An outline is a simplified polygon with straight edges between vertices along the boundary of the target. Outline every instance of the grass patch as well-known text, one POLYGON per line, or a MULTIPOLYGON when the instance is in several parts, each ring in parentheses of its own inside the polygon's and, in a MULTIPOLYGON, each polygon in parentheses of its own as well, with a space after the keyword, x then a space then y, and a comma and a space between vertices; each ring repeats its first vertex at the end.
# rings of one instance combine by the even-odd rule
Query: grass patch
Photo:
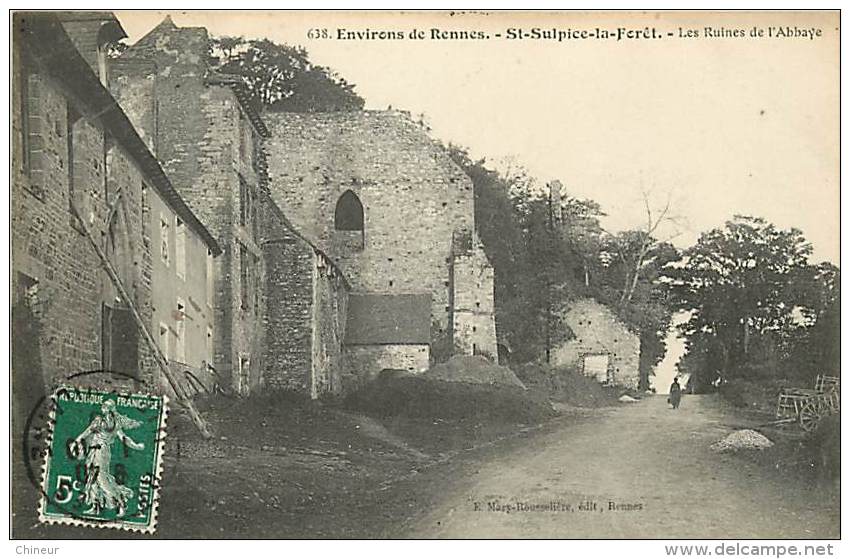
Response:
POLYGON ((470 420, 507 422, 523 424, 535 424, 540 423, 556 415, 549 401, 540 394, 514 386, 453 382, 416 376, 397 376, 383 375, 346 397, 343 403, 345 408, 381 418, 399 417, 435 420, 470 420))

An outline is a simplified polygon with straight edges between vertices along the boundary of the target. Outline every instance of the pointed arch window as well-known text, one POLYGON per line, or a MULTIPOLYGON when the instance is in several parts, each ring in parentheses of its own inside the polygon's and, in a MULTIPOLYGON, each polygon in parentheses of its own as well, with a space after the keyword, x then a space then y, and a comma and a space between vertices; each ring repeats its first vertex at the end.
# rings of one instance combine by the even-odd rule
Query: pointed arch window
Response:
POLYGON ((358 231, 363 232, 364 226, 364 213, 362 204, 356 194, 348 189, 339 199, 336 206, 334 218, 334 226, 337 231, 358 231))

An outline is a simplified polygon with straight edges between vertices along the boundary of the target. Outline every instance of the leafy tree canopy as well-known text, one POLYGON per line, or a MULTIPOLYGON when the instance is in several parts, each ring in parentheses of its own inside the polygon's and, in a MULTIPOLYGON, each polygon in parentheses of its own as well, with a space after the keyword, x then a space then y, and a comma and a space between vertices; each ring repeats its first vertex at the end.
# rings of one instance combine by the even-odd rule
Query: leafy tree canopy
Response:
POLYGON ((304 48, 278 44, 266 39, 252 39, 225 36, 211 39, 210 51, 212 64, 219 72, 240 75, 256 107, 272 111, 289 112, 361 111, 365 102, 355 91, 355 86, 329 68, 311 63, 304 48))

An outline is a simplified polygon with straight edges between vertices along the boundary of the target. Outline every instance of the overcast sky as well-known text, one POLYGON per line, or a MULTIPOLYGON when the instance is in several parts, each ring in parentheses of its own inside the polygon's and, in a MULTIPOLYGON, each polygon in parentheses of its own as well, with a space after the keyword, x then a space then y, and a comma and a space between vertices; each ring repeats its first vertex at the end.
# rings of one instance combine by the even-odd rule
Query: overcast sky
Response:
MULTIPOLYGON (((637 226, 645 218, 639 191, 651 188, 655 207, 672 191, 674 212, 685 221, 684 233, 675 240, 681 246, 694 242, 699 232, 715 227, 736 213, 762 216, 782 227, 798 227, 814 245, 814 260, 839 261, 839 81, 837 16, 828 13, 764 15, 742 13, 709 16, 696 13, 634 15, 624 14, 441 14, 210 12, 170 13, 178 26, 206 26, 212 34, 263 37, 308 48, 312 62, 333 68, 355 85, 371 109, 397 108, 425 114, 436 138, 468 146, 474 155, 496 161, 508 157, 525 166, 542 181, 560 178, 570 195, 596 199, 607 213, 606 226, 613 230, 637 226), (353 41, 307 39, 309 28, 360 30, 479 30, 491 34, 492 40, 353 41), (544 41, 495 39, 509 28, 615 29, 654 26, 664 35, 662 39, 544 41), (788 25, 822 29, 821 38, 677 38, 679 26, 703 33, 705 27, 749 30, 788 25)), ((133 43, 165 17, 165 12, 117 12, 133 43)))

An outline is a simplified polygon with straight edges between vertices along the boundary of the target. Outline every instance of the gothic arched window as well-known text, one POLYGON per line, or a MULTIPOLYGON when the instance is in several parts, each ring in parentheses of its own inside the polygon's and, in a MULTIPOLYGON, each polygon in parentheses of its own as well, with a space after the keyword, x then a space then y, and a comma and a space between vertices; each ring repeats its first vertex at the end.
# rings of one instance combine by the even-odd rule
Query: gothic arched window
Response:
POLYGON ((356 194, 348 189, 339 199, 336 206, 334 220, 334 226, 337 231, 363 231, 364 227, 364 213, 362 204, 356 194))

